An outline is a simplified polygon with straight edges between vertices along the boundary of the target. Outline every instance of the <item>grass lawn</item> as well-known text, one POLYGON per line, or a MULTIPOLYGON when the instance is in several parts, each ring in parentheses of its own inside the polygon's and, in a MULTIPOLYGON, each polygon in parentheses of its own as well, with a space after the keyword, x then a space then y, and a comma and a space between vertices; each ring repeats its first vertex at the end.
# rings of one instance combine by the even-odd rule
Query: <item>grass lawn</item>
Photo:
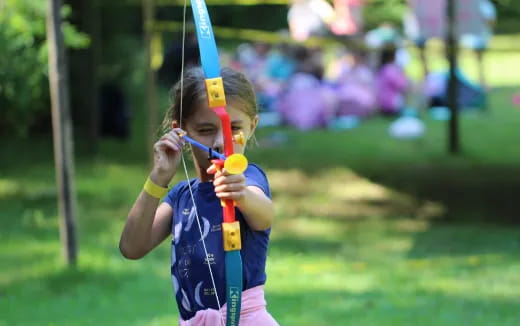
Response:
MULTIPOLYGON (((464 114, 461 123, 463 154, 453 158, 446 154, 446 123, 424 117, 428 127, 426 137, 417 141, 399 141, 387 137, 388 120, 375 118, 348 132, 318 131, 303 133, 283 128, 258 130, 259 146, 250 150, 248 157, 266 168, 270 180, 277 211, 268 260, 266 290, 269 310, 282 325, 520 325, 520 234, 518 209, 515 204, 520 188, 520 109, 512 106, 511 97, 518 89, 520 53, 494 50, 488 57, 489 83, 498 87, 491 89, 488 112, 464 114), (285 139, 279 145, 272 139, 285 139)), ((147 175, 142 133, 135 131, 131 142, 104 141, 97 156, 81 152, 84 142, 78 141, 76 164, 77 207, 80 243, 79 267, 73 271, 63 267, 59 238, 51 141, 48 136, 24 140, 0 141, 0 326, 21 325, 176 325, 177 315, 169 272, 169 249, 166 243, 141 261, 126 261, 119 254, 117 244, 126 215, 147 175)), ((471 58, 464 56, 462 66, 471 66, 471 58)))

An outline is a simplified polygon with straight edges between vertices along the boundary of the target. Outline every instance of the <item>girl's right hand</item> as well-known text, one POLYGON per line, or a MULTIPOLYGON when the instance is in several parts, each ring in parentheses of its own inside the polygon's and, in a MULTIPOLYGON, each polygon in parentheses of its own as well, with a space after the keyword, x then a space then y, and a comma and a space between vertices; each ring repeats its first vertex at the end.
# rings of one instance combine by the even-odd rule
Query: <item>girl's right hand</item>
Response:
POLYGON ((179 133, 184 133, 183 129, 175 128, 165 134, 155 143, 153 148, 154 152, 154 165, 150 176, 153 182, 161 186, 167 187, 174 175, 180 162, 182 155, 182 149, 184 145, 184 140, 179 135, 179 133))

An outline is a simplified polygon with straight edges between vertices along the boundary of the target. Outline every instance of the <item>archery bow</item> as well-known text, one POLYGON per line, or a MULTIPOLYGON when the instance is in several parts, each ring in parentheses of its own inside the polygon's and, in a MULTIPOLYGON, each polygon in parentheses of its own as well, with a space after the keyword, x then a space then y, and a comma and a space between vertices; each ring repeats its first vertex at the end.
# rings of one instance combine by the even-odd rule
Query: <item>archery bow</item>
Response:
MULTIPOLYGON (((234 154, 233 139, 230 118, 226 110, 226 104, 223 81, 220 75, 220 69, 218 52, 208 12, 204 0, 190 0, 195 23, 202 67, 205 77, 206 94, 209 108, 217 115, 221 122, 224 142, 224 156, 215 155, 211 162, 220 170, 223 166, 230 174, 239 174, 244 172, 247 167, 247 159, 241 154, 234 154)), ((232 200, 221 200, 223 211, 223 220, 222 227, 225 256, 226 298, 227 309, 226 326, 238 326, 240 317, 242 291, 243 287, 242 262, 240 251, 241 247, 240 226, 239 221, 235 220, 235 206, 232 200)), ((197 213, 196 217, 211 277, 219 309, 221 308, 211 268, 209 263, 207 250, 202 235, 202 231, 197 213)), ((183 38, 182 65, 184 68, 184 46, 186 1, 184 7, 183 38)), ((181 135, 191 144, 199 147, 204 145, 198 143, 185 135, 181 135)), ((181 71, 181 93, 183 87, 183 67, 181 71)), ((182 120, 182 93, 181 95, 181 122, 182 120)), ((191 196, 194 205, 196 205, 190 187, 191 196)), ((212 156, 211 149, 204 148, 209 151, 210 159, 212 156)), ((185 166, 186 175, 187 170, 185 166)))

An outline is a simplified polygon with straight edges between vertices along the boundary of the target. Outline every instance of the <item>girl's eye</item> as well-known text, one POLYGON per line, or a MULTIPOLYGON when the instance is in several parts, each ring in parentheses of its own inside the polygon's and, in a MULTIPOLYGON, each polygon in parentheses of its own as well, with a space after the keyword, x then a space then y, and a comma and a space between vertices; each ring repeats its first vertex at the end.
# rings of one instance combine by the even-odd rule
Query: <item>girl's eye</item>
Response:
POLYGON ((232 130, 235 131, 240 131, 242 129, 241 126, 232 126, 232 130))
POLYGON ((208 134, 213 132, 215 130, 211 129, 207 128, 209 129, 200 129, 197 131, 201 134, 208 134))

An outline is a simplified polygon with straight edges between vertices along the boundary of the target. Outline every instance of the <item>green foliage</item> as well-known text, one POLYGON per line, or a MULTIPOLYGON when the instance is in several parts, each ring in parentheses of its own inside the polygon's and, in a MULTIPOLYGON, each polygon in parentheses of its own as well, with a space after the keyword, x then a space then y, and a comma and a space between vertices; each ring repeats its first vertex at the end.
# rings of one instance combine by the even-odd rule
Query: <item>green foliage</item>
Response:
POLYGON ((367 2, 363 12, 363 15, 365 30, 369 30, 374 28, 384 22, 391 22, 400 27, 402 24, 402 18, 407 9, 408 11, 407 2, 404 0, 373 0, 367 2))
MULTIPOLYGON (((46 39, 46 26, 45 22, 47 1, 43 0, 6 0, 3 8, 0 12, 0 70, 0 107, 3 112, 0 126, 4 132, 14 132, 22 135, 26 134, 31 126, 44 112, 48 112, 49 102, 47 79, 48 63, 46 39)), ((66 46, 73 48, 84 48, 89 46, 89 36, 77 31, 75 27, 65 21, 62 26, 66 46)), ((61 13, 63 18, 67 18, 70 14, 70 7, 64 6, 61 13)))

